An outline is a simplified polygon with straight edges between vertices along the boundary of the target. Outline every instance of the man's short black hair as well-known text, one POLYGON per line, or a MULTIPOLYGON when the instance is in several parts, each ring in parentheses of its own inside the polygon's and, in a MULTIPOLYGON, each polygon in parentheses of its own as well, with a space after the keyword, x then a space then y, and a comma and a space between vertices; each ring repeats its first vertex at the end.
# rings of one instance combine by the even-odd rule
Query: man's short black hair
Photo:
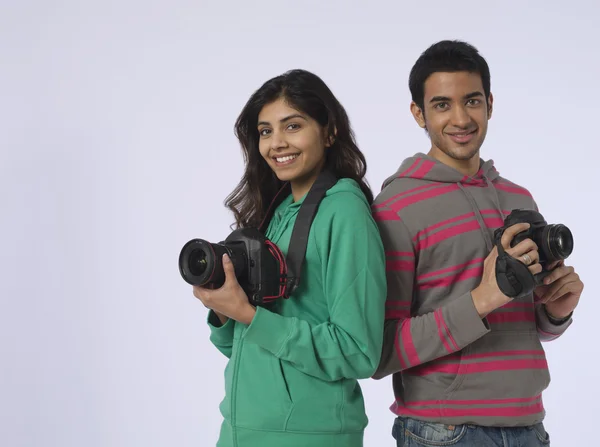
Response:
POLYGON ((477 73, 481 76, 486 102, 490 94, 490 73, 488 65, 486 61, 479 53, 475 47, 465 42, 457 40, 445 40, 435 43, 423 52, 416 62, 411 70, 409 78, 409 86, 413 100, 421 110, 424 110, 424 91, 425 81, 433 74, 437 72, 455 72, 464 71, 472 73, 477 73))

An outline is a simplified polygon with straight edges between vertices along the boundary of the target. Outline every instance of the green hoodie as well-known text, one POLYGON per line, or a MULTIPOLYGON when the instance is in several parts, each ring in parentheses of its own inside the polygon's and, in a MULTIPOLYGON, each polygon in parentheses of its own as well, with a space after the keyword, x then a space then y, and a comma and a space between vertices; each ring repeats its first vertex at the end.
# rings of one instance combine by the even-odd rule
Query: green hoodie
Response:
MULTIPOLYGON (((320 205, 311 228, 300 285, 288 300, 279 299, 271 309, 258 308, 250 326, 229 319, 223 326, 211 311, 208 318, 213 344, 230 359, 225 369, 225 383, 226 395, 220 406, 224 420, 217 446, 252 447, 303 447, 362 446, 364 430, 368 422, 361 390, 357 379, 368 378, 375 372, 381 356, 386 291, 385 260, 383 246, 368 204, 356 181, 342 178, 327 193, 320 205)), ((295 220, 304 198, 294 203, 290 194, 276 210, 265 235, 286 254, 295 220)))

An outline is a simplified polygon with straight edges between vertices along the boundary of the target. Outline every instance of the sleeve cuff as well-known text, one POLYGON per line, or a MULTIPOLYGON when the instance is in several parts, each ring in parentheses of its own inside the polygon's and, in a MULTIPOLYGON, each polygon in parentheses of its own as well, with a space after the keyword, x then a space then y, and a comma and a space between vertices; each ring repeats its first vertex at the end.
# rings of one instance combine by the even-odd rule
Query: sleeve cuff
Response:
POLYGON ((225 324, 222 324, 216 314, 211 310, 208 315, 207 322, 211 332, 210 338, 214 341, 225 340, 229 340, 233 337, 234 324, 233 320, 229 319, 225 324))
POLYGON ((255 314, 250 325, 244 334, 245 341, 253 343, 267 350, 278 357, 281 352, 284 348, 293 334, 296 323, 296 318, 287 318, 272 312, 262 307, 258 306, 255 314))
POLYGON ((472 343, 490 331, 488 320, 480 317, 475 307, 471 293, 471 291, 461 296, 444 307, 443 313, 448 324, 448 328, 451 335, 460 349, 472 343))
POLYGON ((547 334, 557 335, 561 335, 572 323, 572 317, 563 323, 558 325, 551 322, 545 310, 543 305, 538 305, 535 309, 536 316, 536 320, 539 330, 547 334))

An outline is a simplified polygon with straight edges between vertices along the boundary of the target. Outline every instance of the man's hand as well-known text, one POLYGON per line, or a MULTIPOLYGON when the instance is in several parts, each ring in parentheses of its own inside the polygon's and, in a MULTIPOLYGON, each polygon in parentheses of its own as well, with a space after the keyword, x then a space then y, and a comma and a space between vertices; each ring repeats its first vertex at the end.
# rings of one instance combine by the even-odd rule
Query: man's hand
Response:
MULTIPOLYGON (((484 268, 480 285, 472 291, 472 297, 477 311, 481 318, 484 318, 487 314, 513 300, 502 293, 498 286, 496 278, 496 260, 498 256, 497 247, 494 247, 484 262, 484 268)), ((508 227, 504 232, 501 239, 501 243, 505 251, 511 256, 519 260, 526 265, 532 274, 536 274, 542 271, 542 267, 538 262, 539 258, 538 247, 532 240, 528 238, 522 241, 514 247, 510 247, 511 242, 516 235, 521 232, 526 230, 531 226, 527 223, 520 223, 508 227)))
POLYGON ((584 285, 579 276, 571 266, 565 266, 563 261, 553 263, 547 268, 552 271, 543 281, 544 285, 538 286, 534 291, 537 303, 544 303, 546 310, 550 316, 558 320, 562 319, 570 315, 577 306, 583 290, 584 285))

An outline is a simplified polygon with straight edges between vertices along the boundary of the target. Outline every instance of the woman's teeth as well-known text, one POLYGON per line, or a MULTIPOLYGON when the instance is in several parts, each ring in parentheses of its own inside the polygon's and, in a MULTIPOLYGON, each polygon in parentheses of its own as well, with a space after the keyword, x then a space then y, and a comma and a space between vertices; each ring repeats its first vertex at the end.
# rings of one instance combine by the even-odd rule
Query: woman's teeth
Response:
POLYGON ((277 157, 276 160, 279 163, 287 162, 296 158, 300 155, 298 154, 289 156, 281 157, 277 157))

